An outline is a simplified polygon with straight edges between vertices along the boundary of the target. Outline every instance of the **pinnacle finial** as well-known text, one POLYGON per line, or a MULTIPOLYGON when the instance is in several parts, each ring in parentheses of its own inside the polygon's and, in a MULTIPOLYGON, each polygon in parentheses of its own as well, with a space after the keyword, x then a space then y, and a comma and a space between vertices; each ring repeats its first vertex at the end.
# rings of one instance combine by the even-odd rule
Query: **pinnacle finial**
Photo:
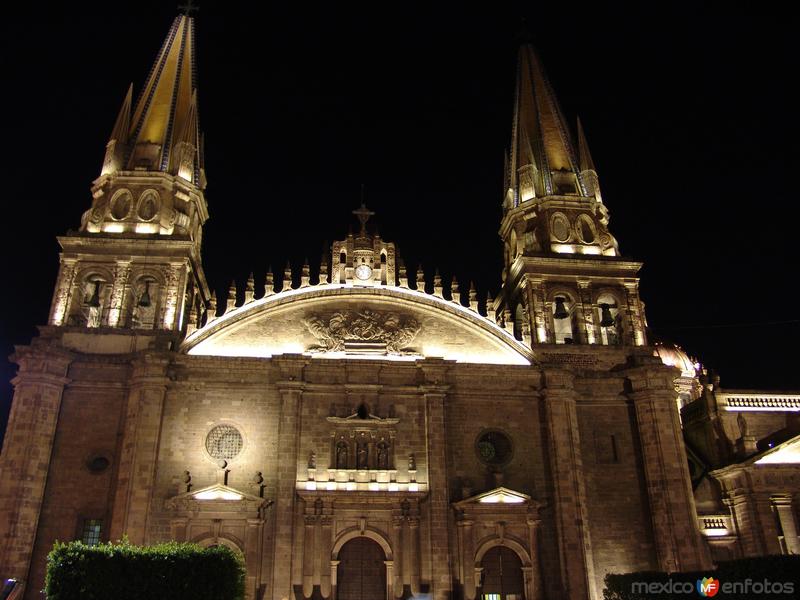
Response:
POLYGON ((248 277, 246 284, 244 296, 245 296, 245 304, 253 301, 255 294, 255 286, 254 275, 252 271, 248 277))

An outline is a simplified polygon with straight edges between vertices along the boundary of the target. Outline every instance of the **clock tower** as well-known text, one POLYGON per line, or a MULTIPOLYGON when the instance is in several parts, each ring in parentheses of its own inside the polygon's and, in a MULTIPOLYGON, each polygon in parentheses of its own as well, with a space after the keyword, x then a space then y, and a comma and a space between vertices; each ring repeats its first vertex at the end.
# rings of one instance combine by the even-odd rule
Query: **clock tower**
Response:
POLYGON ((394 244, 382 240, 379 235, 369 235, 366 225, 369 218, 375 214, 362 203, 361 207, 352 212, 360 221, 360 230, 357 235, 349 234, 345 240, 334 242, 332 249, 332 283, 356 286, 394 286, 396 281, 395 276, 396 249, 394 244))

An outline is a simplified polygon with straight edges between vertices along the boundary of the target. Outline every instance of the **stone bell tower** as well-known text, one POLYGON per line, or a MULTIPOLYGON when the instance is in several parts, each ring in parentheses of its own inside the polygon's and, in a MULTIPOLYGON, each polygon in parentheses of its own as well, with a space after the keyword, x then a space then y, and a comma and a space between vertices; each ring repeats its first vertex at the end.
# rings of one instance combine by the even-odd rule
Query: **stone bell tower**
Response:
POLYGON ((131 85, 127 93, 109 139, 100 175, 92 184, 92 205, 82 216, 80 230, 58 238, 61 246, 60 268, 48 324, 84 328, 117 328, 181 333, 201 322, 208 299, 208 289, 200 262, 202 228, 209 215, 203 192, 206 186, 198 121, 194 18, 183 14, 176 17, 135 104, 131 85))
POLYGON ((378 234, 372 235, 368 233, 366 224, 369 218, 375 214, 362 203, 361 207, 352 212, 360 221, 360 230, 357 235, 349 234, 345 240, 334 242, 332 249, 332 283, 360 286, 394 286, 396 281, 395 277, 396 249, 394 244, 383 240, 378 234))
POLYGON ((507 157, 505 191, 500 235, 504 244, 503 292, 495 307, 509 329, 511 320, 516 337, 529 343, 628 345, 646 344, 643 310, 638 293, 638 271, 642 264, 621 258, 617 242, 608 229, 609 214, 602 198, 598 178, 581 123, 577 123, 577 148, 537 54, 530 44, 522 44, 519 53, 511 144, 507 157))

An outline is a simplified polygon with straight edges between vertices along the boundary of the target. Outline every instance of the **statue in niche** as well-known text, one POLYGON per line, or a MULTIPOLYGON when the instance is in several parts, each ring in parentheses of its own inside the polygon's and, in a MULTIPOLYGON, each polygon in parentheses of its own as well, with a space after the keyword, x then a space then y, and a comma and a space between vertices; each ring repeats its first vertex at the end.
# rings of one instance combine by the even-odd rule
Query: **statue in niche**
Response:
POLYGON ((357 469, 368 469, 368 450, 366 442, 359 442, 357 448, 357 469))
POLYGON ((348 446, 343 440, 337 443, 336 452, 336 469, 348 469, 348 446))
POLYGON ((411 471, 416 471, 416 463, 415 456, 413 453, 408 455, 408 470, 411 471))
POLYGON ((315 451, 311 451, 309 455, 308 462, 308 468, 311 469, 316 469, 317 464, 316 457, 316 453, 315 451))
POLYGON ((389 460, 388 445, 382 437, 381 441, 377 447, 377 466, 378 470, 389 470, 389 460))

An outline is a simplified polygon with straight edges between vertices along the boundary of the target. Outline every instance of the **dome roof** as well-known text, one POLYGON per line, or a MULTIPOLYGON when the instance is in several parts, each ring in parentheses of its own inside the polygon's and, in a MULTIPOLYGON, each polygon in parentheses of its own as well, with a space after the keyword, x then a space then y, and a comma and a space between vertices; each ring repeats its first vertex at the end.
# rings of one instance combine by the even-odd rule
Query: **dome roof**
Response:
POLYGON ((656 343, 656 347, 655 354, 661 359, 662 363, 668 366, 672 366, 681 369, 681 377, 695 377, 697 369, 694 362, 679 346, 672 344, 668 344, 656 343))

